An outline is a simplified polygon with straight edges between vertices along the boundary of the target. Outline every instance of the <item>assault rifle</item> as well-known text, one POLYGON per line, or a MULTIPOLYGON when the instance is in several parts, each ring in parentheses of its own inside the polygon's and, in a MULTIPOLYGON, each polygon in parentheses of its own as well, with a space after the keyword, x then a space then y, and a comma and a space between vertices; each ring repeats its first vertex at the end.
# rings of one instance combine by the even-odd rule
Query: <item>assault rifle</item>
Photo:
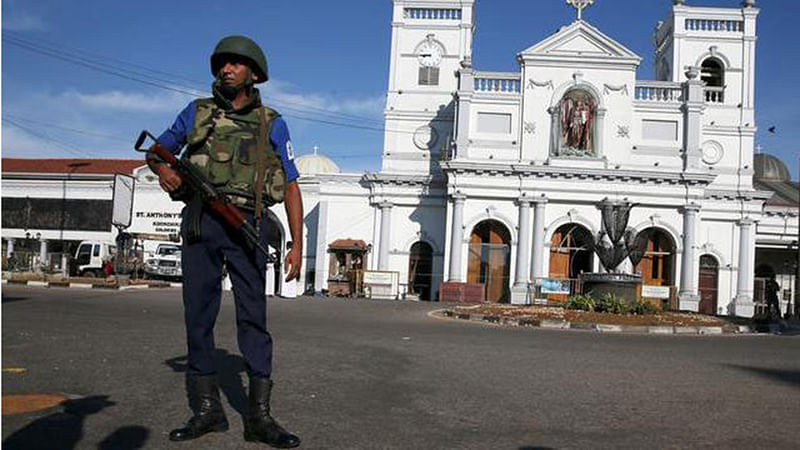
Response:
POLYGON ((228 198, 220 192, 193 166, 185 163, 159 144, 156 138, 146 130, 143 130, 138 138, 134 147, 136 151, 152 153, 160 158, 176 171, 183 184, 200 197, 204 205, 221 218, 230 226, 265 255, 270 263, 275 261, 275 257, 266 250, 261 243, 257 230, 248 222, 243 214, 235 205, 231 204, 228 198), (148 148, 142 146, 149 137, 155 143, 148 148))

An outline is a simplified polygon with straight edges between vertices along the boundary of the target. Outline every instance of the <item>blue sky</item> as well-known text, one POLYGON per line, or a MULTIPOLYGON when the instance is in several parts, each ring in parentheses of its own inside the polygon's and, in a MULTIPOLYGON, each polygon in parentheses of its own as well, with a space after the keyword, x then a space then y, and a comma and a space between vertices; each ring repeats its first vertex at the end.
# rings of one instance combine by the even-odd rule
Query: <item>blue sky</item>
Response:
MULTIPOLYGON (((298 154, 310 153, 315 144, 348 172, 378 171, 383 138, 382 114, 388 75, 391 10, 391 0, 311 1, 241 0, 232 3, 181 0, 128 2, 89 0, 68 3, 62 0, 2 0, 2 152, 4 157, 138 157, 131 149, 139 130, 163 131, 195 93, 203 95, 211 82, 207 58, 220 36, 245 33, 261 44, 268 56, 272 80, 262 89, 267 102, 283 113, 287 119, 298 154)), ((786 162, 796 180, 800 138, 800 110, 795 103, 800 96, 798 50, 791 40, 800 5, 790 0, 760 0, 757 58, 757 144, 786 162), (776 125, 776 134, 766 131, 776 125)), ((563 0, 478 0, 473 66, 480 71, 517 71, 516 53, 540 41, 576 16, 563 0)), ((583 14, 585 19, 644 58, 637 79, 652 79, 652 32, 656 23, 666 17, 672 0, 599 0, 583 14)), ((740 0, 689 0, 690 5, 738 7, 740 0)))

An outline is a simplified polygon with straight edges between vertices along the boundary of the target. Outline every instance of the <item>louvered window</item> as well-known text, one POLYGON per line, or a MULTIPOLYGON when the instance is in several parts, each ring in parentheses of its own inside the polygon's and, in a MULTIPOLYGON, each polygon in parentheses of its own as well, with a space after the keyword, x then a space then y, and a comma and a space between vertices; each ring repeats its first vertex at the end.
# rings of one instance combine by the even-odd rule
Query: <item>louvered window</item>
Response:
POLYGON ((438 86, 439 82, 439 67, 419 67, 419 78, 418 84, 424 86, 438 86))

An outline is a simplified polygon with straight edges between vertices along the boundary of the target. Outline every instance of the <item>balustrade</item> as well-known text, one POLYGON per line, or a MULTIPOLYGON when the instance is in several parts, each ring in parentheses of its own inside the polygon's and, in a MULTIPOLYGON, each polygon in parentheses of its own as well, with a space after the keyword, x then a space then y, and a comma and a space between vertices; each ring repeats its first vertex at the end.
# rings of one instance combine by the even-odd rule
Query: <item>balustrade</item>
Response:
POLYGON ((706 87, 704 92, 705 96, 705 101, 709 103, 724 103, 724 87, 706 87))
POLYGON ((691 31, 709 31, 732 32, 744 32, 744 22, 742 21, 727 20, 707 19, 686 19, 685 26, 686 30, 691 31))
POLYGON ((635 99, 639 101, 646 101, 668 103, 679 103, 683 101, 683 91, 682 87, 679 83, 657 82, 639 82, 635 88, 635 99))
POLYGON ((474 90, 477 92, 504 93, 513 94, 519 94, 521 91, 521 82, 518 75, 500 76, 483 75, 476 74, 474 81, 474 90))
POLYGON ((462 11, 459 9, 426 8, 425 8, 404 8, 404 17, 408 19, 429 20, 462 20, 462 11))

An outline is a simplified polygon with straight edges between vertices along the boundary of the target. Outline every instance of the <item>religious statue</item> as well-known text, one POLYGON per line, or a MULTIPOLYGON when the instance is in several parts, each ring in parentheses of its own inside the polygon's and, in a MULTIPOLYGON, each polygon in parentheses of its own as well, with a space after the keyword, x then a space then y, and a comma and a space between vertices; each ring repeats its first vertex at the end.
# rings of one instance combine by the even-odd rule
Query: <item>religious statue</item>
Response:
POLYGON ((562 153, 568 156, 585 156, 594 155, 593 129, 596 109, 594 100, 586 91, 574 90, 566 94, 561 103, 560 112, 561 146, 562 153))

